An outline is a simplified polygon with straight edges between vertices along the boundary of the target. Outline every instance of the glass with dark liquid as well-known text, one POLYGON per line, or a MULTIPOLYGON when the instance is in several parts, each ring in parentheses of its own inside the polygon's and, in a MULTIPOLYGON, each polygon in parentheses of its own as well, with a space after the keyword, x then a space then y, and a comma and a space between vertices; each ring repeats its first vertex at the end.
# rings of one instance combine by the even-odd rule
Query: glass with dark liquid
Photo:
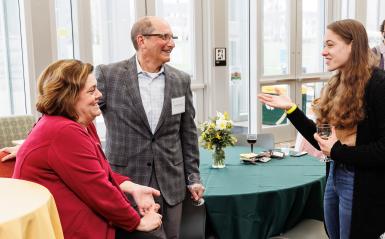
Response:
POLYGON ((253 152, 253 143, 254 145, 257 141, 257 135, 255 134, 248 134, 247 137, 247 141, 251 146, 251 152, 253 152))

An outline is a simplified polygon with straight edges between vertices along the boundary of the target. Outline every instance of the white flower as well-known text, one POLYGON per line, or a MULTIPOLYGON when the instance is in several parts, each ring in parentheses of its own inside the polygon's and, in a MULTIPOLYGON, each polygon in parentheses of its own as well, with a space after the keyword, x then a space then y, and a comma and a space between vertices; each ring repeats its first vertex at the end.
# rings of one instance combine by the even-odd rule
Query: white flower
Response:
POLYGON ((216 127, 214 127, 218 130, 221 130, 226 129, 227 121, 223 119, 219 118, 220 119, 216 120, 216 127))
POLYGON ((225 117, 223 116, 225 115, 220 112, 217 112, 217 115, 218 119, 223 120, 224 120, 225 117))
POLYGON ((207 126, 207 122, 205 122, 200 125, 200 129, 202 132, 205 131, 205 130, 207 126))

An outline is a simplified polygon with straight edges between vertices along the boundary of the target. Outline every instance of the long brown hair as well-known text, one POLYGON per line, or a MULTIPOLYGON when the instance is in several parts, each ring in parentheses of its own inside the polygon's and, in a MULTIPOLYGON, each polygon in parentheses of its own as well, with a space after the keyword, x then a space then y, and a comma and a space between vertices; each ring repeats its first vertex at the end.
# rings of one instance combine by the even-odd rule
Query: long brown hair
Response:
POLYGON ((372 65, 370 59, 371 55, 368 43, 368 39, 366 31, 363 25, 359 21, 348 19, 334 22, 326 27, 339 36, 347 44, 352 44, 350 56, 343 69, 338 71, 329 81, 325 86, 322 92, 321 96, 314 109, 318 123, 328 123, 340 128, 352 128, 365 118, 365 114, 364 101, 365 87, 370 78, 372 65))

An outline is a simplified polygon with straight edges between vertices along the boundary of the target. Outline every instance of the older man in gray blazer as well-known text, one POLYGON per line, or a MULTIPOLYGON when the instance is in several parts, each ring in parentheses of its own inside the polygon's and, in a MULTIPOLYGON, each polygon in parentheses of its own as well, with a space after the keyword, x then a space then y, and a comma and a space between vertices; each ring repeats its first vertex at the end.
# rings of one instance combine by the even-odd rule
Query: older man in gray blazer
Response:
MULTIPOLYGON (((104 95, 99 103, 102 110, 107 130, 106 141, 106 153, 112 167, 115 171, 131 177, 134 182, 156 188, 161 191, 161 198, 158 202, 161 206, 161 213, 163 217, 163 227, 153 234, 158 238, 178 238, 182 207, 181 203, 185 197, 187 176, 192 173, 199 173, 199 154, 197 138, 197 132, 194 120, 195 112, 192 101, 191 82, 189 75, 166 64, 170 59, 170 54, 175 46, 174 38, 169 24, 159 17, 144 17, 134 24, 131 33, 131 38, 137 52, 132 58, 108 65, 101 65, 95 68, 95 72, 98 83, 98 88, 104 95)), ((197 189, 190 189, 193 198, 197 200, 202 196, 204 190, 203 186, 197 189)))

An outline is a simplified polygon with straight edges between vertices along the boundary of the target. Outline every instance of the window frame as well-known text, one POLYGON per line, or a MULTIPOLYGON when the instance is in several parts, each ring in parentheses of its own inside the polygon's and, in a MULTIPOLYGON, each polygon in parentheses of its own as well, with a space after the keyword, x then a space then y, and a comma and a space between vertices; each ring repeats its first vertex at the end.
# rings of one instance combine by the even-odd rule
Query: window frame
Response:
MULTIPOLYGON (((310 81, 327 81, 331 74, 327 72, 309 73, 302 73, 302 0, 295 0, 290 2, 289 11, 290 11, 289 16, 297 16, 295 17, 290 17, 290 24, 293 28, 289 30, 290 35, 289 64, 289 70, 288 74, 282 75, 264 76, 261 71, 257 72, 257 85, 260 87, 255 87, 260 91, 261 87, 265 85, 276 84, 289 84, 289 96, 300 108, 302 107, 301 92, 301 87, 302 83, 310 81)), ((296 130, 291 124, 265 127, 262 124, 262 105, 258 102, 255 108, 251 107, 250 112, 257 119, 257 132, 264 133, 274 133, 276 142, 293 141, 296 137, 296 130)), ((263 70, 263 40, 262 36, 258 36, 257 45, 260 50, 257 55, 258 68, 263 70)), ((257 20, 259 23, 257 26, 257 32, 263 32, 263 1, 258 1, 257 8, 259 10, 257 20)), ((333 1, 331 0, 325 0, 325 26, 331 22, 332 7, 333 1)), ((252 94, 257 96, 257 93, 252 94)))

